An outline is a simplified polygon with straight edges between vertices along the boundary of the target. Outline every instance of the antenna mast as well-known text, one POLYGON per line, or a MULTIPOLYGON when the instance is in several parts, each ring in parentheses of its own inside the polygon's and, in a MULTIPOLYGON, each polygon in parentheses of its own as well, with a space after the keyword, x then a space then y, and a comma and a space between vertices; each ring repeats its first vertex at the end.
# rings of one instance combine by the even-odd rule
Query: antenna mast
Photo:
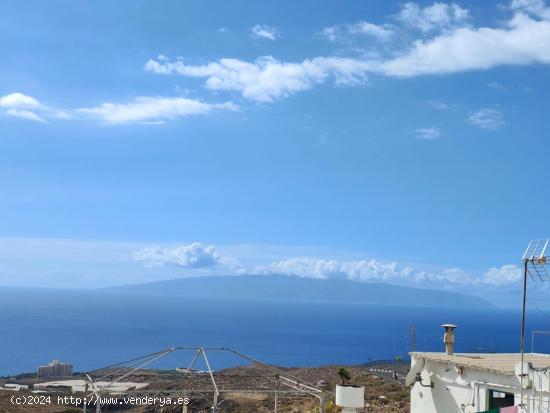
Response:
POLYGON ((521 372, 520 381, 521 399, 520 408, 523 412, 524 404, 524 381, 525 375, 524 371, 525 329, 526 302, 527 284, 527 275, 529 274, 532 280, 545 281, 550 280, 550 277, 545 267, 547 260, 545 253, 549 242, 548 238, 545 240, 540 240, 530 241, 528 246, 523 255, 522 260, 524 265, 523 280, 522 314, 521 339, 520 347, 521 353, 521 372))

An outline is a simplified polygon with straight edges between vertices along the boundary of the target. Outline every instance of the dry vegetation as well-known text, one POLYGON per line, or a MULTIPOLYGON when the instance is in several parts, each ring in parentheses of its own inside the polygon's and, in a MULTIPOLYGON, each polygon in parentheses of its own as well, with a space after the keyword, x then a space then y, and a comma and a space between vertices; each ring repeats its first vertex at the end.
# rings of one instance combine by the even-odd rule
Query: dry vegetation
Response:
MULTIPOLYGON (((367 406, 362 412, 382 413, 396 412, 403 413, 409 411, 409 389, 399 384, 389 384, 368 372, 367 368, 360 366, 349 366, 354 384, 364 385, 367 406)), ((253 366, 245 366, 220 371, 216 373, 216 379, 219 387, 223 389, 272 388, 274 378, 263 370, 253 366)), ((274 397, 257 393, 247 394, 232 392, 223 394, 219 411, 225 413, 274 412, 274 397)), ((209 388, 210 382, 204 374, 197 374, 184 384, 180 375, 171 372, 147 371, 130 378, 134 382, 146 381, 151 383, 150 389, 181 389, 184 385, 188 388, 209 388)), ((339 381, 338 366, 324 366, 316 368, 293 368, 284 370, 308 383, 312 383, 331 393, 339 381)), ((13 406, 9 398, 15 393, 0 391, 0 413, 71 413, 83 411, 72 407, 54 405, 46 406, 13 406)), ((320 402, 313 397, 299 396, 290 397, 279 395, 278 411, 282 413, 309 413, 318 412, 320 402)), ((181 413, 182 406, 136 406, 123 408, 103 407, 102 412, 153 413, 181 413)), ((212 394, 205 394, 205 398, 192 394, 189 413, 210 412, 212 394)), ((324 410, 328 413, 335 413, 341 411, 333 403, 333 394, 328 394, 324 410)), ((95 411, 95 407, 89 407, 88 412, 95 411)), ((25 391, 17 394, 30 394, 25 391)))

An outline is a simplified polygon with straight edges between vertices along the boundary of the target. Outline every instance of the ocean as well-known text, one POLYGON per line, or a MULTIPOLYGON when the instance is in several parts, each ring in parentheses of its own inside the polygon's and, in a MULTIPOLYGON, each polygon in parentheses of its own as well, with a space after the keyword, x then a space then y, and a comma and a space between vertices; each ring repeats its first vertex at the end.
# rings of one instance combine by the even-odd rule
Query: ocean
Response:
MULTIPOLYGON (((491 309, 474 311, 400 306, 396 303, 376 305, 341 303, 244 300, 219 300, 112 294, 103 294, 98 292, 1 289, 0 294, 0 376, 36 371, 36 367, 55 359, 74 364, 75 371, 86 371, 175 346, 230 347, 268 363, 285 366, 345 365, 406 356, 412 345, 410 326, 416 325, 416 349, 420 351, 439 351, 443 349, 441 324, 448 322, 457 324, 456 352, 518 352, 520 336, 520 311, 491 309)), ((526 349, 530 351, 531 330, 550 330, 550 316, 532 311, 528 313, 526 349)), ((187 365, 193 352, 173 353, 150 367, 170 369, 187 365)), ((237 359, 223 353, 209 353, 214 370, 239 364, 237 359)), ((550 352, 550 337, 537 337, 537 352, 550 352)))

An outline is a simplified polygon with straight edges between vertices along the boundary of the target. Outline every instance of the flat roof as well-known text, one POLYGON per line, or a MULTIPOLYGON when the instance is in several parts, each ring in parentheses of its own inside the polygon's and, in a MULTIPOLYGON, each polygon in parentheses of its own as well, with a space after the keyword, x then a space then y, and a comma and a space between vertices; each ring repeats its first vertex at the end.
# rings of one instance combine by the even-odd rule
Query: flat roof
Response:
MULTIPOLYGON (((521 361, 521 353, 456 353, 452 355, 448 355, 442 352, 414 352, 410 354, 416 359, 422 359, 432 361, 446 363, 450 362, 461 366, 503 374, 514 374, 516 364, 521 361)), ((550 368, 550 355, 538 353, 524 353, 524 362, 532 363, 534 368, 550 368)))

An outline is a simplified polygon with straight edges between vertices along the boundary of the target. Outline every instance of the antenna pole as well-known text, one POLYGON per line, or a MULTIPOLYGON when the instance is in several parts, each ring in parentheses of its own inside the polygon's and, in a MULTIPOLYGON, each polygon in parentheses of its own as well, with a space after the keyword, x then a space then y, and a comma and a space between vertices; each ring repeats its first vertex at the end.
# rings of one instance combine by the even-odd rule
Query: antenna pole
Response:
POLYGON ((417 325, 413 324, 411 326, 411 352, 415 352, 416 350, 416 326, 417 325))
POLYGON ((523 412, 524 402, 523 396, 524 392, 523 390, 524 378, 524 352, 525 330, 526 302, 527 275, 528 269, 528 260, 525 258, 524 263, 523 291, 522 312, 521 342, 520 346, 521 356, 521 367, 520 386, 521 402, 520 407, 523 412))

